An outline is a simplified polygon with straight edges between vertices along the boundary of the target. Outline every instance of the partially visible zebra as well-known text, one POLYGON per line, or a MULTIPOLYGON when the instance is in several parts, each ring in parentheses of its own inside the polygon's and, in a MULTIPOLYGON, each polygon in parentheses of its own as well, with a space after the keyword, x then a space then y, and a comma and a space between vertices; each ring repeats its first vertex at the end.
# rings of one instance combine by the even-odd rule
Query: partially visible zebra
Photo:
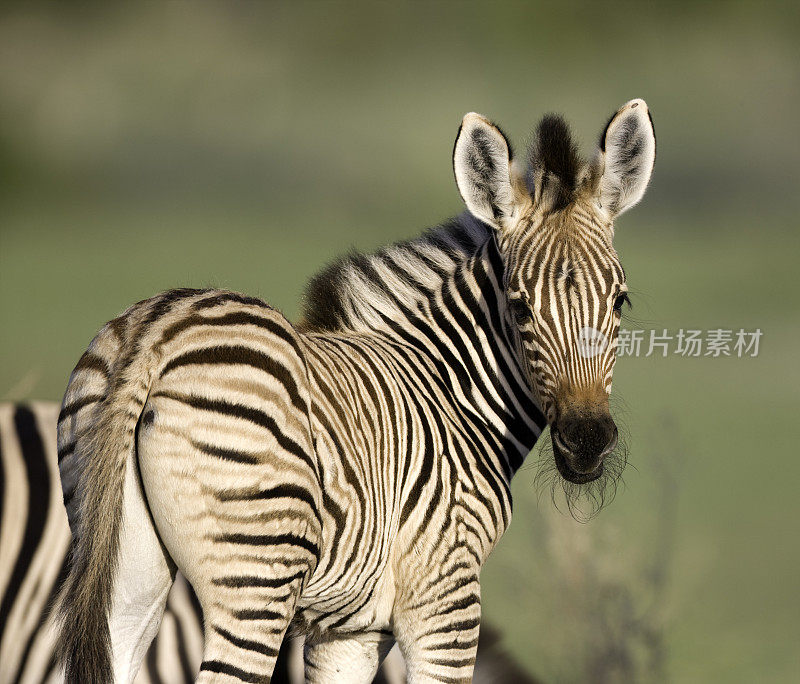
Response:
MULTIPOLYGON (((56 427, 59 405, 52 402, 33 402, 28 404, 0 404, 0 550, 0 684, 51 682, 63 681, 55 655, 55 624, 50 610, 67 568, 67 553, 71 536, 62 499, 56 452, 56 427)), ((176 684, 193 680, 198 670, 202 651, 202 621, 199 603, 185 580, 179 574, 171 591, 161 628, 136 679, 137 684, 163 682, 176 684)))
MULTIPOLYGON (((31 402, 23 404, 0 403, 0 580, 0 684, 56 684, 62 680, 55 658, 55 624, 50 609, 66 570, 68 544, 71 536, 63 504, 56 457, 56 424, 59 407, 55 402, 31 402)), ((194 592, 179 573, 169 595, 160 629, 151 645, 135 680, 136 684, 180 684, 193 681, 199 669, 202 652, 202 612, 194 592)), ((477 684, 527 682, 534 681, 500 648, 496 631, 483 627, 475 680, 477 684)), ((273 679, 274 684, 303 682, 301 643, 291 639, 282 650, 273 679)), ((406 679, 402 658, 396 653, 385 661, 376 683, 400 684, 406 679)))
POLYGON ((58 444, 62 484, 73 537, 72 560, 62 601, 59 647, 71 682, 131 680, 159 626, 175 563, 197 592, 205 617, 204 656, 198 681, 269 682, 286 630, 305 634, 305 670, 308 680, 369 682, 396 639, 413 682, 471 680, 480 632, 480 569, 511 520, 510 480, 548 424, 556 470, 571 489, 595 489, 620 472, 617 431, 608 406, 621 308, 628 298, 625 274, 613 245, 614 219, 643 197, 655 162, 655 134, 645 101, 631 100, 610 119, 591 162, 581 160, 563 118, 548 116, 540 124, 527 168, 513 165, 510 145, 500 130, 479 114, 465 115, 456 140, 452 167, 468 212, 408 243, 342 259, 311 282, 303 324, 295 325, 259 299, 221 290, 175 289, 134 305, 102 328, 74 368, 59 417, 58 444))

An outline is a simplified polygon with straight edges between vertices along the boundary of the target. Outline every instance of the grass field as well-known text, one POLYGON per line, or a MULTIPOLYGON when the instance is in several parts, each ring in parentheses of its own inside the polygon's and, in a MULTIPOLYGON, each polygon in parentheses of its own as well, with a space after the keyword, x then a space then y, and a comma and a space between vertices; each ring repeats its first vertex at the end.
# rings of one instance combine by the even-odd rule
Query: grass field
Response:
POLYGON ((514 481, 515 519, 483 575, 485 616, 504 627, 506 646, 544 681, 791 682, 800 670, 800 566, 797 437, 800 319, 795 286, 800 243, 795 203, 800 157, 795 121, 800 99, 798 11, 780 4, 671 3, 661 9, 623 3, 603 11, 582 3, 529 7, 512 2, 484 15, 478 5, 273 5, 268 12, 249 5, 149 5, 145 8, 7 9, 0 20, 0 398, 59 398, 71 368, 98 327, 132 302, 174 285, 221 286, 258 295, 294 316, 306 278, 338 253, 405 237, 462 210, 449 165, 452 143, 463 112, 476 110, 496 118, 523 150, 524 138, 544 111, 565 111, 588 152, 611 110, 634 96, 649 100, 660 147, 652 188, 642 204, 618 221, 616 242, 634 294, 629 329, 762 329, 758 358, 624 358, 616 365, 614 395, 629 433, 630 465, 614 504, 585 526, 553 513, 548 493, 537 498, 535 453, 514 481))

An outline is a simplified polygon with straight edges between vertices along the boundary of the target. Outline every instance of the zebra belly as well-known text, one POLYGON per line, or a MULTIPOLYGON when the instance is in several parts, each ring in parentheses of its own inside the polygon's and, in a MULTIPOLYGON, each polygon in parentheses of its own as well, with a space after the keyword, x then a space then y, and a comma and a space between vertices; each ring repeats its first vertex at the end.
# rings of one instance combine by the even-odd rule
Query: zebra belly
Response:
POLYGON ((377 579, 367 585, 368 589, 360 592, 351 591, 339 593, 334 602, 311 592, 304 592, 300 597, 293 627, 299 633, 317 635, 331 634, 342 635, 375 631, 387 631, 391 630, 396 590, 393 573, 388 566, 377 579))

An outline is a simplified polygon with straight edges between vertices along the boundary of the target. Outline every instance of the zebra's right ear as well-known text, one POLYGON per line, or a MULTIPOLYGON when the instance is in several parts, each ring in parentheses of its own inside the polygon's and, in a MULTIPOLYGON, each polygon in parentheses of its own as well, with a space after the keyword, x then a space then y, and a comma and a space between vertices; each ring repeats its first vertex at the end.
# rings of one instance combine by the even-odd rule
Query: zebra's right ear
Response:
POLYGON ((484 117, 473 112, 465 115, 456 139, 453 155, 453 167, 458 188, 467 208, 476 218, 498 230, 512 226, 515 211, 515 194, 511 176, 511 146, 499 128, 484 117))

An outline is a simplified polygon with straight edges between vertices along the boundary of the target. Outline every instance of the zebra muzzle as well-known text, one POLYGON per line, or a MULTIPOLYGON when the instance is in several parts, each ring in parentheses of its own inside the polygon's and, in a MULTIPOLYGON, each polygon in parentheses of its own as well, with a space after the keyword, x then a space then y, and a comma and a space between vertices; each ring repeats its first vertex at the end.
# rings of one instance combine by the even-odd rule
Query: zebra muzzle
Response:
POLYGON ((562 477, 571 482, 581 484, 595 480, 603 474, 603 462, 606 456, 614 450, 618 441, 618 431, 609 415, 586 419, 568 419, 563 421, 564 425, 551 425, 551 435, 556 465, 562 477))

